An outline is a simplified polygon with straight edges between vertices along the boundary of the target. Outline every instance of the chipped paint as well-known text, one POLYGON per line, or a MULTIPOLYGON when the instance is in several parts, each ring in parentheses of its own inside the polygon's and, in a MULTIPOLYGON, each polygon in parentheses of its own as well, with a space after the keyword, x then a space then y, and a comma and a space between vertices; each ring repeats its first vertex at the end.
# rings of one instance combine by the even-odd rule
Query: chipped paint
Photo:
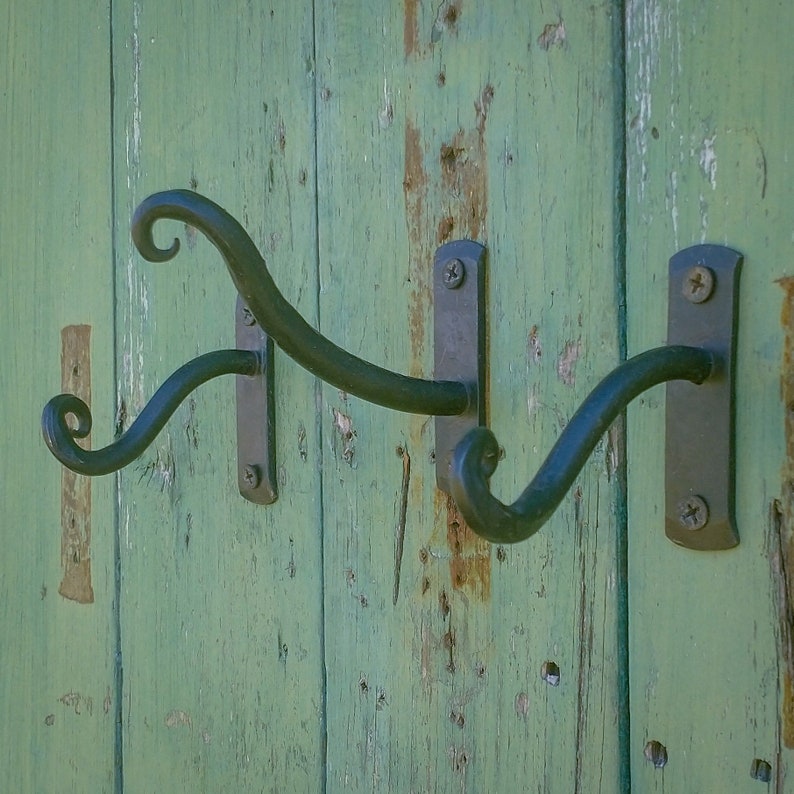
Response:
POLYGON ((541 49, 548 51, 552 47, 562 47, 566 42, 566 33, 563 21, 561 17, 557 22, 546 24, 541 34, 537 37, 537 42, 541 49))
MULTIPOLYGON (((62 578, 59 588, 60 595, 67 599, 83 604, 94 603, 91 572, 91 478, 79 475, 65 467, 61 467, 61 556, 62 578)), ((62 393, 73 393, 90 406, 91 402, 91 377, 90 354, 91 327, 87 325, 73 325, 62 328, 61 377, 62 393)), ((81 442, 85 448, 90 449, 90 435, 81 442)))
POLYGON ((351 418, 337 409, 332 407, 333 421, 333 425, 337 435, 341 439, 342 447, 341 457, 348 465, 353 466, 355 451, 355 444, 356 432, 353 426, 351 418))
POLYGON ((705 137, 701 143, 698 160, 702 172, 711 186, 712 190, 716 190, 717 160, 715 149, 715 144, 717 135, 714 133, 709 137, 705 137))
POLYGON ((560 380, 567 386, 573 386, 575 382, 575 367, 581 354, 582 347, 580 341, 568 341, 557 360, 557 373, 560 380))
POLYGON ((392 125, 394 116, 394 112, 391 92, 388 86, 387 79, 384 77, 383 90, 383 106, 378 114, 379 125, 381 129, 386 129, 392 125))
POLYGON ((165 726, 169 728, 185 727, 192 728, 192 721, 190 715, 183 710, 173 709, 166 714, 164 721, 165 726))
POLYGON ((404 5, 404 27, 403 32, 404 52, 406 59, 416 52, 419 37, 418 18, 418 12, 419 0, 405 0, 404 5))
POLYGON ((77 716, 85 714, 93 716, 93 698, 71 690, 58 698, 58 701, 68 708, 72 709, 77 716))
POLYGON ((406 121, 404 136, 404 173, 403 184, 409 247, 409 279, 411 286, 409 301, 409 332, 411 355, 408 374, 415 377, 422 377, 425 370, 425 355, 427 331, 426 322, 430 312, 431 290, 431 273, 427 265, 433 258, 425 232, 429 221, 426 214, 428 179, 424 164, 424 154, 420 131, 410 121, 406 121))
POLYGON ((396 452, 402 463, 402 474, 399 501, 397 526, 395 536, 395 552, 393 598, 393 604, 396 606, 399 596, 402 562, 404 547, 411 468, 411 457, 404 445, 398 445, 396 452))
POLYGON ((782 736, 785 746, 794 749, 794 277, 786 277, 777 281, 785 293, 781 316, 781 323, 784 333, 783 356, 781 372, 781 396, 784 407, 784 430, 786 454, 781 473, 781 498, 773 500, 770 511, 770 530, 769 555, 773 582, 777 584, 779 628, 780 666, 782 670, 783 700, 781 708, 782 736))
POLYGON ((491 544, 476 535, 464 521, 451 497, 447 497, 447 542, 451 552, 449 565, 452 587, 456 590, 464 590, 481 601, 489 601, 491 592, 491 544))

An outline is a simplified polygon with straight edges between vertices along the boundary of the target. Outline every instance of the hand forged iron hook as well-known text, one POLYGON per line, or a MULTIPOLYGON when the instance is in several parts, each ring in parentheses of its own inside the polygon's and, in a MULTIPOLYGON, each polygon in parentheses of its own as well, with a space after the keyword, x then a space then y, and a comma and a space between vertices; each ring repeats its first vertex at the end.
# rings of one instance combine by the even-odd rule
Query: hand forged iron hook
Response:
POLYGON ((142 454, 190 392, 208 380, 224 374, 255 375, 261 371, 262 360, 260 353, 244 350, 221 350, 205 354, 186 363, 167 378, 124 434, 110 445, 98 450, 87 450, 77 444, 74 439, 84 438, 91 432, 92 418, 89 407, 73 394, 61 394, 51 399, 45 406, 42 417, 42 430, 45 442, 55 457, 68 468, 81 474, 93 476, 111 473, 125 466, 142 454), (68 419, 71 414, 77 421, 76 426, 71 428, 68 419))
POLYGON ((499 448, 495 435, 484 426, 471 430, 456 447, 450 473, 451 494, 467 524, 479 535, 489 541, 499 543, 515 543, 530 537, 542 527, 559 505, 601 437, 629 402, 649 388, 669 380, 686 380, 700 385, 718 371, 717 358, 711 351, 695 347, 672 345, 647 351, 623 363, 603 379, 587 397, 565 428, 533 479, 515 502, 506 506, 491 494, 488 480, 497 467, 499 448))
POLYGON ((154 263, 172 259, 180 251, 178 238, 168 249, 159 249, 154 242, 151 230, 155 221, 166 218, 183 222, 201 231, 217 248, 225 262, 236 288, 261 327, 285 353, 310 372, 330 384, 373 403, 404 412, 440 416, 454 416, 464 413, 476 400, 476 385, 453 381, 434 381, 415 378, 392 372, 365 361, 340 348, 311 327, 278 290, 259 251, 243 227, 225 210, 207 198, 190 190, 174 190, 153 194, 140 204, 133 218, 132 237, 142 257, 154 263))
MULTIPOLYGON (((207 198, 190 190, 173 190, 152 194, 138 206, 132 221, 132 238, 141 255, 150 262, 165 262, 175 257, 181 247, 177 238, 167 250, 155 246, 152 227, 158 219, 178 220, 198 229, 219 249, 239 293, 265 333, 298 363, 317 376, 340 389, 394 410, 440 416, 457 416, 467 411, 476 401, 476 385, 455 381, 430 381, 393 373, 348 353, 314 330, 285 299, 275 284, 260 253, 242 226, 225 210, 207 198)), ((89 434, 92 422, 90 409, 75 395, 58 395, 47 403, 41 420, 45 443, 58 460, 72 470, 91 476, 114 472, 139 456, 156 436, 184 398, 199 385, 221 374, 255 375, 261 372, 261 358, 254 351, 228 350, 205 354, 184 365, 165 381, 128 430, 113 443, 99 450, 85 450, 74 441, 89 434), (76 418, 76 427, 69 426, 68 416, 76 418)))

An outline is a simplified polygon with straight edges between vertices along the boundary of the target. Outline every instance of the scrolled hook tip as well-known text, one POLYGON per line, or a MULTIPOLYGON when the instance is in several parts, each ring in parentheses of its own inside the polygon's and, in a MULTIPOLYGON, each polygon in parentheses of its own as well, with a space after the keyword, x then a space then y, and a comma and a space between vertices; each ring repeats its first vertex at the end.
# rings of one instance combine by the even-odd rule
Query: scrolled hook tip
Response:
POLYGON ((177 255, 180 249, 180 240, 176 237, 169 248, 161 248, 154 243, 153 232, 153 226, 157 220, 170 217, 174 202, 174 197, 180 198, 181 191, 170 191, 153 194, 140 203, 133 216, 131 227, 131 234, 135 246, 143 258, 148 261, 157 263, 171 260, 177 255))
POLYGON ((469 431, 456 448, 453 458, 453 469, 461 472, 464 468, 472 473, 479 470, 485 480, 490 478, 496 470, 501 452, 498 442, 492 431, 484 427, 478 427, 469 431))
POLYGON ((42 428, 45 440, 50 448, 58 444, 59 435, 80 439, 87 437, 92 427, 92 416, 89 408, 85 402, 73 394, 61 394, 50 399, 43 409, 42 418, 42 428), (77 425, 73 427, 68 421, 68 416, 73 416, 77 421, 77 425))

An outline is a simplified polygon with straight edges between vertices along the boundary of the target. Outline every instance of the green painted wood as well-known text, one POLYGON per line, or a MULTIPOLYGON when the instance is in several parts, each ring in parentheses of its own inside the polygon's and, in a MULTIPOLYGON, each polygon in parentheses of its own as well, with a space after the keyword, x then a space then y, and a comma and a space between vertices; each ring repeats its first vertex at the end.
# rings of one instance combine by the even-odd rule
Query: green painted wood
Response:
MULTIPOLYGON (((471 237, 489 245, 490 369, 491 425, 507 451, 494 480, 495 492, 510 500, 524 487, 582 397, 619 359, 615 192, 614 117, 620 113, 621 89, 612 78, 613 20, 610 7, 565 3, 551 10, 540 3, 368 3, 348 1, 317 5, 317 100, 321 325, 330 338, 368 359, 417 376, 433 372, 431 266, 435 246, 448 239, 471 237)), ((324 551, 329 791, 616 791, 619 787, 619 737, 618 568, 620 432, 605 440, 546 530, 522 546, 497 549, 472 537, 434 488, 432 420, 393 414, 331 389, 323 390, 324 551), (542 664, 551 659, 562 669, 558 688, 541 679, 542 664), (401 505, 407 502, 402 557, 398 559, 401 505)))
MULTIPOLYGON (((122 589, 121 614, 124 669, 124 784, 128 791, 318 791, 323 774, 323 670, 320 513, 314 380, 279 355, 277 359, 277 448, 281 498, 269 508, 248 504, 237 494, 234 378, 205 385, 180 409, 148 453, 122 473, 119 511, 122 589)), ((298 4, 205 3, 189 9, 179 4, 114 3, 115 130, 119 396, 129 423, 166 375, 197 353, 234 345, 235 289, 217 252, 205 239, 172 223, 154 231, 164 243, 176 234, 186 243, 176 260, 158 267, 142 260, 129 243, 129 220, 137 203, 155 190, 192 186, 227 208, 252 233, 285 296, 311 321, 316 321, 316 260, 311 12, 298 4)))
POLYGON ((627 16, 628 230, 628 324, 630 353, 664 342, 667 258, 677 249, 703 241, 727 244, 746 254, 741 289, 738 349, 737 464, 737 521, 742 544, 731 552, 701 553, 677 549, 664 538, 663 448, 664 392, 656 389, 629 412, 629 499, 632 767, 635 791, 760 791, 749 771, 755 758, 769 762, 774 791, 791 791, 790 752, 783 744, 790 720, 783 717, 786 662, 778 607, 785 585, 781 544, 785 550, 791 531, 789 484, 785 470, 785 425, 781 392, 790 367, 783 357, 786 331, 780 327, 785 294, 775 280, 792 275, 791 182, 787 177, 792 113, 788 96, 794 64, 790 42, 794 11, 790 5, 771 2, 714 5, 691 2, 630 2, 627 16), (649 739, 666 745, 670 761, 657 770, 642 757, 649 739))
MULTIPOLYGON (((114 480, 95 484, 77 516, 82 531, 90 514, 91 539, 81 547, 83 574, 90 559, 90 580, 82 578, 84 602, 92 588, 94 603, 81 603, 58 594, 63 577, 61 537, 61 468, 41 442, 40 415, 45 402, 61 390, 61 330, 68 326, 91 326, 90 363, 93 392, 110 396, 113 390, 112 332, 113 318, 111 228, 105 210, 111 198, 110 142, 109 15, 107 3, 84 0, 72 4, 0 3, 0 185, 0 288, 4 297, 0 320, 0 338, 3 342, 0 388, 4 427, 0 471, 3 549, 0 559, 0 693, 3 790, 19 792, 60 792, 113 791, 115 783, 114 749, 119 705, 116 688, 114 480)), ((105 430, 112 425, 112 398, 95 403, 96 426, 105 430)))

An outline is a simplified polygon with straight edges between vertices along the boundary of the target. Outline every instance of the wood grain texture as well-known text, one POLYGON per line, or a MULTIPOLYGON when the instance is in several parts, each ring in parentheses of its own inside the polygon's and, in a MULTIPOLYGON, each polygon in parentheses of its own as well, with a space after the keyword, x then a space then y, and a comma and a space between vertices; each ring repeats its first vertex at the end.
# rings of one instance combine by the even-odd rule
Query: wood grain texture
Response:
POLYGON ((116 775, 114 751, 118 709, 115 674, 117 636, 114 615, 114 480, 96 483, 79 509, 89 510, 94 531, 89 558, 95 604, 79 603, 58 594, 62 579, 61 468, 43 445, 39 423, 44 403, 61 389, 61 329, 82 324, 94 329, 90 360, 96 398, 92 406, 98 434, 109 435, 112 424, 112 251, 108 208, 110 204, 110 133, 109 24, 107 3, 83 0, 69 5, 0 3, 0 195, 0 288, 4 297, 0 320, 3 354, 0 369, 0 399, 3 409, 2 461, 0 468, 3 552, 0 556, 0 692, 3 789, 9 791, 112 792, 116 775))
MULTIPOLYGON (((506 458, 494 480, 496 492, 511 500, 524 487, 582 397, 619 359, 613 202, 615 183, 613 123, 618 93, 611 74, 612 20, 609 7, 565 3, 551 12, 540 3, 365 3, 349 1, 317 6, 319 221, 322 329, 338 343, 379 364, 426 378, 432 374, 431 262, 437 244, 465 236, 487 243, 489 251, 491 425, 506 448, 506 458)), ((553 521, 527 545, 495 549, 472 535, 434 487, 432 420, 391 414, 328 388, 323 394, 325 614, 328 722, 328 787, 335 791, 615 791, 618 787, 617 561, 614 465, 621 437, 606 438, 553 521), (398 601, 393 600, 397 538, 400 531, 406 450, 411 460, 398 601), (557 661, 563 673, 558 687, 549 686, 540 675, 547 660, 557 661)))
MULTIPOLYGON (((230 377, 203 386, 182 406, 152 447, 121 475, 120 520, 124 678, 124 780, 130 791, 317 791, 323 776, 323 667, 319 491, 314 380, 280 355, 277 359, 277 449, 281 497, 267 508, 246 503, 237 493, 234 382, 230 377)), ((208 2, 189 9, 181 4, 114 3, 116 191, 119 392, 125 426, 169 373, 195 354, 234 345, 235 290, 217 251, 196 231, 163 222, 154 232, 163 242, 178 234, 184 244, 176 260, 157 266, 143 261, 128 241, 130 217, 139 200, 157 190, 190 186, 227 208, 249 230, 285 295, 311 321, 315 321, 316 289, 312 43, 311 14, 307 5, 208 2)))
POLYGON ((792 6, 770 2, 713 5, 659 2, 629 2, 627 22, 628 126, 628 288, 629 346, 631 354, 664 342, 667 258, 677 249, 703 241, 729 245, 745 253, 739 312, 737 438, 737 521, 742 544, 731 552, 705 553, 683 551, 665 540, 663 525, 663 389, 652 391, 629 412, 629 500, 632 755, 634 787, 643 791, 749 791, 757 787, 749 775, 754 759, 766 760, 772 767, 771 790, 791 791, 789 752, 782 747, 787 721, 781 697, 786 665, 783 635, 790 605, 779 598, 786 586, 781 550, 791 536, 790 485, 787 475, 781 380, 787 378, 791 362, 784 359, 781 311, 787 296, 775 281, 792 273, 791 184, 787 177, 792 116, 788 95, 794 66, 789 33, 794 20, 792 6), (666 745, 670 759, 664 769, 656 769, 643 758, 643 748, 650 739, 666 745))

